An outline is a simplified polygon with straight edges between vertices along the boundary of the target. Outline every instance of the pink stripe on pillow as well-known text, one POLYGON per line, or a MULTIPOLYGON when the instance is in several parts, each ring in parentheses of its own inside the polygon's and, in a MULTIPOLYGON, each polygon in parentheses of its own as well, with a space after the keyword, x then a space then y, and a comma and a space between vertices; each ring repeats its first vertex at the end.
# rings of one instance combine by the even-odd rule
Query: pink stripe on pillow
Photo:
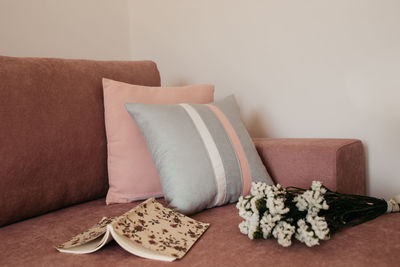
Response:
POLYGON ((217 193, 215 197, 214 201, 210 207, 223 205, 226 195, 226 175, 220 153, 219 152, 214 140, 207 127, 205 123, 202 119, 198 113, 191 105, 187 104, 180 104, 181 108, 182 106, 188 114, 194 124, 196 129, 202 140, 209 157, 212 166, 217 187, 217 193))
POLYGON ((251 177, 251 173, 250 169, 244 150, 236 133, 236 132, 231 124, 224 114, 219 108, 215 106, 210 104, 206 104, 215 114, 222 124, 230 139, 232 143, 238 158, 240 166, 242 173, 242 195, 247 195, 250 193, 251 183, 252 182, 251 177))

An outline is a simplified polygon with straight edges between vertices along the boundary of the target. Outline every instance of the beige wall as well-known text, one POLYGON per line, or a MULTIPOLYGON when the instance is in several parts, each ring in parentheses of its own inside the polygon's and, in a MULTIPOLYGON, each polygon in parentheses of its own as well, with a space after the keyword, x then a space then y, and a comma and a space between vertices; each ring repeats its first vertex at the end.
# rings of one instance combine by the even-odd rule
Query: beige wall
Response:
POLYGON ((359 138, 365 143, 368 154, 368 187, 371 195, 389 197, 400 192, 400 72, 400 1, 394 0, 309 0, 305 1, 289 0, 277 1, 201 0, 94 1, 0 1, 0 54, 23 56, 43 56, 111 59, 152 59, 158 62, 164 85, 177 85, 195 83, 214 83, 216 87, 216 97, 220 98, 232 93, 236 95, 241 106, 244 120, 253 136, 286 137, 310 137, 359 138))
POLYGON ((130 57, 129 22, 128 10, 126 1, 115 1, 103 0, 0 0, 0 54, 12 56, 30 56, 76 58, 99 59, 126 59, 130 57))

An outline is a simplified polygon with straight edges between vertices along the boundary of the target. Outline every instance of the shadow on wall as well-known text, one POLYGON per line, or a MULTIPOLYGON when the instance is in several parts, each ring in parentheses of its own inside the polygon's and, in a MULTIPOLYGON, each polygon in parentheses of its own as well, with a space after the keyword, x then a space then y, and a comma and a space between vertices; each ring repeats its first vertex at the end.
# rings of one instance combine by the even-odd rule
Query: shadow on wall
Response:
POLYGON ((253 138, 262 137, 268 137, 267 129, 264 126, 265 123, 264 122, 259 113, 260 112, 254 112, 248 117, 245 124, 246 124, 246 128, 247 128, 250 134, 253 138))

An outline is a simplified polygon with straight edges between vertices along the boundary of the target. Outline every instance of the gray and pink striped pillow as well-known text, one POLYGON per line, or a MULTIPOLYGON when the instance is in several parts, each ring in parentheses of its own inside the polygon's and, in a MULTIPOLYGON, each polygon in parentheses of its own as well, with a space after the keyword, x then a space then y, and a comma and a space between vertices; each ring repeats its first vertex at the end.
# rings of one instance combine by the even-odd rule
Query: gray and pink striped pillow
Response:
POLYGON ((272 180, 266 170, 245 127, 240 119, 240 112, 234 96, 229 96, 221 101, 210 104, 155 105, 136 103, 128 103, 124 105, 139 127, 145 138, 153 159, 158 170, 165 199, 171 207, 185 214, 191 214, 209 208, 237 201, 240 195, 249 195, 252 181, 260 181, 272 184, 272 180))

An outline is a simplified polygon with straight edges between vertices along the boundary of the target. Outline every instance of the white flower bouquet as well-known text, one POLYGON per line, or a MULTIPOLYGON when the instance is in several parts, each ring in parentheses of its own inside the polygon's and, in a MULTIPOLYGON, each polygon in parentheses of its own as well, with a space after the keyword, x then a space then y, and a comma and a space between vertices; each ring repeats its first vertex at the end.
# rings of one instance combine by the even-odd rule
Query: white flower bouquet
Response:
POLYGON ((399 212, 400 194, 389 201, 372 197, 339 193, 334 192, 323 186, 321 182, 313 181, 310 189, 305 189, 294 187, 289 187, 285 188, 280 185, 267 185, 263 183, 253 183, 251 189, 251 194, 244 197, 240 197, 236 207, 239 209, 239 214, 244 220, 239 225, 240 231, 251 239, 270 238, 276 238, 280 245, 287 247, 291 245, 293 237, 303 243, 310 247, 318 245, 320 240, 327 240, 334 233, 346 226, 353 226, 373 219, 385 213, 395 212, 399 212))

